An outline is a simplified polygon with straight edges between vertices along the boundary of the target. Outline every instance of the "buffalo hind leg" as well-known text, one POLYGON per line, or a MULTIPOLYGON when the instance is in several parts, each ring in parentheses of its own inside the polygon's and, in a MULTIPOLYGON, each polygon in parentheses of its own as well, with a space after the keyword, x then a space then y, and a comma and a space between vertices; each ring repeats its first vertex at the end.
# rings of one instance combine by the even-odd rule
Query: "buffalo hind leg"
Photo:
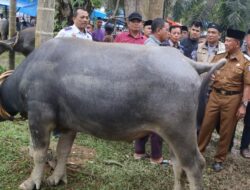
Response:
POLYGON ((194 130, 193 133, 190 126, 190 128, 186 126, 184 128, 190 131, 184 131, 180 132, 175 128, 171 128, 178 131, 174 132, 169 132, 172 130, 165 131, 162 135, 163 139, 168 143, 174 155, 174 167, 173 165, 175 175, 175 179, 174 190, 180 190, 184 189, 184 186, 181 177, 182 179, 182 171, 184 170, 187 176, 191 190, 202 190, 202 171, 205 165, 205 161, 203 157, 199 151, 196 139, 197 139, 195 132, 194 130))
POLYGON ((174 190, 179 190, 183 189, 184 185, 184 180, 182 178, 183 172, 184 172, 179 161, 176 158, 172 150, 170 148, 169 152, 170 150, 170 157, 173 164, 173 168, 175 180, 174 185, 175 183, 174 188, 174 190))
POLYGON ((56 153, 57 151, 57 163, 54 171, 52 175, 47 179, 47 183, 50 185, 56 185, 61 181, 62 181, 66 184, 67 183, 66 166, 68 155, 69 155, 76 135, 76 132, 72 131, 66 131, 68 132, 61 133, 60 136, 57 146, 56 153))

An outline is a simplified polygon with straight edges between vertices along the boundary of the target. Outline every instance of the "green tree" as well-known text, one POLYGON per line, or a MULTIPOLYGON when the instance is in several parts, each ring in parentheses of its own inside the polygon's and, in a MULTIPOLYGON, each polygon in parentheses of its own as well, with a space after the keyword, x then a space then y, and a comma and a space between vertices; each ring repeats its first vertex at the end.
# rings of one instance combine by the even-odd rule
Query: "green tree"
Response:
POLYGON ((250 25, 250 13, 249 15, 250 7, 250 0, 209 0, 210 1, 202 0, 177 0, 173 9, 173 18, 178 21, 180 21, 185 24, 188 24, 194 20, 198 20, 203 21, 203 23, 213 22, 217 22, 219 24, 225 29, 229 27, 238 28, 236 29, 246 30, 250 25))
POLYGON ((220 6, 219 6, 217 14, 218 14, 218 18, 217 19, 220 24, 225 28, 230 27, 239 29, 246 30, 247 26, 249 23, 250 22, 246 20, 247 15, 248 15, 250 10, 249 1, 241 0, 224 0, 220 2, 220 6))
POLYGON ((76 8, 82 8, 86 9, 90 15, 94 8, 99 8, 102 6, 103 2, 103 0, 56 0, 56 8, 55 25, 54 30, 57 31, 64 27, 72 24, 72 22, 73 10, 76 8))

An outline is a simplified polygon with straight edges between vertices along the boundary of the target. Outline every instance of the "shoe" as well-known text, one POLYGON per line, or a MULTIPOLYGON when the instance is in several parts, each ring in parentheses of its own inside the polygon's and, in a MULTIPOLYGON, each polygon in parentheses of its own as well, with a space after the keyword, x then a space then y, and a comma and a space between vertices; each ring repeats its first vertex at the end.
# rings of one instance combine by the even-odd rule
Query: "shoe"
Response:
POLYGON ((250 150, 248 149, 242 149, 241 151, 240 149, 240 153, 243 158, 250 159, 250 150))
POLYGON ((155 160, 151 158, 150 161, 151 164, 157 164, 165 166, 169 165, 173 165, 172 164, 171 160, 164 160, 163 158, 156 160, 155 160))
POLYGON ((146 154, 142 154, 134 153, 134 159, 137 160, 141 160, 146 159, 151 157, 149 155, 145 153, 146 154))
POLYGON ((216 172, 220 172, 223 168, 223 166, 222 162, 214 162, 212 166, 213 170, 216 172))

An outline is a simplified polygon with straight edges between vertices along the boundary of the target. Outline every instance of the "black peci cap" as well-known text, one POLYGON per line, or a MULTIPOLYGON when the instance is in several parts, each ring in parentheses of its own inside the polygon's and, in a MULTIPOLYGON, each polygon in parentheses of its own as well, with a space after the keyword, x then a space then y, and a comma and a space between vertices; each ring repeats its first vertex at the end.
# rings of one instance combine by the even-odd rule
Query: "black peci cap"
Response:
POLYGON ((138 12, 135 12, 131 13, 128 17, 128 19, 129 21, 136 20, 142 21, 142 17, 138 12))
POLYGON ((144 22, 144 27, 150 25, 151 27, 152 24, 152 20, 148 20, 144 22))
POLYGON ((182 27, 181 25, 181 31, 188 31, 188 27, 183 25, 182 27))
POLYGON ((245 32, 239 30, 229 29, 227 31, 227 37, 234 38, 238 40, 243 40, 245 36, 245 32))
POLYGON ((221 28, 218 24, 214 23, 209 23, 207 29, 212 28, 213 28, 219 31, 220 32, 221 32, 221 28))
POLYGON ((250 34, 250 28, 247 32, 247 34, 250 34))

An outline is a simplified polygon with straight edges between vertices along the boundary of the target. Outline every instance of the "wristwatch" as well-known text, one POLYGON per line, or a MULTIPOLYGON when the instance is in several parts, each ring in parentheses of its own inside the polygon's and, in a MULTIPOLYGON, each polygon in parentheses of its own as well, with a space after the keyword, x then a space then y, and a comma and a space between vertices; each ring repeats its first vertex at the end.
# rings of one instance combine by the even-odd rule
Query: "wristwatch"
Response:
POLYGON ((245 100, 240 103, 246 108, 248 104, 248 100, 245 100))

